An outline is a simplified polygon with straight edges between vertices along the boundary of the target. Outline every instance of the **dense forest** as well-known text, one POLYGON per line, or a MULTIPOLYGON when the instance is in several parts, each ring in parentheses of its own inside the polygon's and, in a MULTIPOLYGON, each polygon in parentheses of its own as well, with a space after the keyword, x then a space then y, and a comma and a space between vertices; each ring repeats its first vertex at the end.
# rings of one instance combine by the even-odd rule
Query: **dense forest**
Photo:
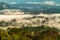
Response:
POLYGON ((60 33, 59 35, 60 30, 56 28, 52 27, 54 28, 48 27, 50 26, 46 27, 43 25, 36 27, 27 27, 29 26, 25 27, 24 26, 20 28, 9 28, 6 30, 4 30, 0 29, 0 40, 60 40, 60 33))

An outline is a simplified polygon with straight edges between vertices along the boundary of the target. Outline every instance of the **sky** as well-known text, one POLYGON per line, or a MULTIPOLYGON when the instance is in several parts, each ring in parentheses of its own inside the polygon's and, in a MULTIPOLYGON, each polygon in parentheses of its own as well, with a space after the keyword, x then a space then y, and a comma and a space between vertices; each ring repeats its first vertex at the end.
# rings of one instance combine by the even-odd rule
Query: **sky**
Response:
POLYGON ((55 2, 60 4, 60 0, 0 0, 0 2, 39 2, 50 1, 55 2))

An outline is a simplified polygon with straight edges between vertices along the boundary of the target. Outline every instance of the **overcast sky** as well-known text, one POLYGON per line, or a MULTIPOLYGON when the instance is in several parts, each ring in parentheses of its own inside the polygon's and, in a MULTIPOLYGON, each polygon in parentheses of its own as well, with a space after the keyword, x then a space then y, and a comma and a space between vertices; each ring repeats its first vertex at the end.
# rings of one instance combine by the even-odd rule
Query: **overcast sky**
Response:
POLYGON ((58 3, 60 3, 60 0, 0 0, 0 2, 39 2, 50 1, 58 3))

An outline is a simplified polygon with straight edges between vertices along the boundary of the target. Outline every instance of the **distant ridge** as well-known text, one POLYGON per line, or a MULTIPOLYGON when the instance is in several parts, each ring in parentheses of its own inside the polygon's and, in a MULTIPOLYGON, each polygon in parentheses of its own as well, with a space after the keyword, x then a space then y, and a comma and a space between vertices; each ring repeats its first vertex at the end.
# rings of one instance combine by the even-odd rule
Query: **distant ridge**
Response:
POLYGON ((23 3, 13 4, 3 3, 5 2, 0 2, 0 10, 7 9, 20 9, 22 11, 26 13, 37 14, 39 14, 42 10, 43 13, 50 14, 56 13, 60 13, 60 6, 54 6, 56 5, 51 6, 53 5, 41 4, 33 4, 23 3))
POLYGON ((0 10, 6 9, 11 7, 10 6, 10 5, 6 3, 2 2, 0 2, 0 10))

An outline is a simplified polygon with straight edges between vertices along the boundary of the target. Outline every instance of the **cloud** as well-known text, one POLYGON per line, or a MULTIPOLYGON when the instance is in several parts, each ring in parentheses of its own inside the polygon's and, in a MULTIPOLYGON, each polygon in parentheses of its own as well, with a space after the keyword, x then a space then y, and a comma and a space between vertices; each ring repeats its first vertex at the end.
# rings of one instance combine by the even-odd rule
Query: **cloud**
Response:
POLYGON ((56 6, 60 6, 60 4, 56 4, 56 6))
POLYGON ((45 4, 53 6, 56 5, 54 6, 59 6, 60 4, 55 3, 57 2, 51 1, 45 1, 43 2, 26 2, 24 3, 33 4, 45 4))
MULTIPOLYGON (((57 2, 51 1, 45 1, 43 2, 26 2, 24 3, 33 4, 45 4, 53 6, 60 6, 60 4, 55 3, 57 2)), ((17 2, 11 2, 8 4, 17 4, 17 2)))
POLYGON ((45 4, 52 5, 56 3, 57 2, 51 1, 45 1, 43 2, 26 2, 24 3, 35 4, 45 4))
POLYGON ((26 2, 24 3, 33 4, 41 4, 43 2, 26 2))
POLYGON ((57 3, 53 1, 46 1, 42 3, 50 5, 55 5, 57 3))
POLYGON ((46 1, 42 3, 53 6, 60 6, 60 4, 57 3, 53 1, 46 1))
POLYGON ((17 4, 17 2, 11 2, 8 4, 17 4))

